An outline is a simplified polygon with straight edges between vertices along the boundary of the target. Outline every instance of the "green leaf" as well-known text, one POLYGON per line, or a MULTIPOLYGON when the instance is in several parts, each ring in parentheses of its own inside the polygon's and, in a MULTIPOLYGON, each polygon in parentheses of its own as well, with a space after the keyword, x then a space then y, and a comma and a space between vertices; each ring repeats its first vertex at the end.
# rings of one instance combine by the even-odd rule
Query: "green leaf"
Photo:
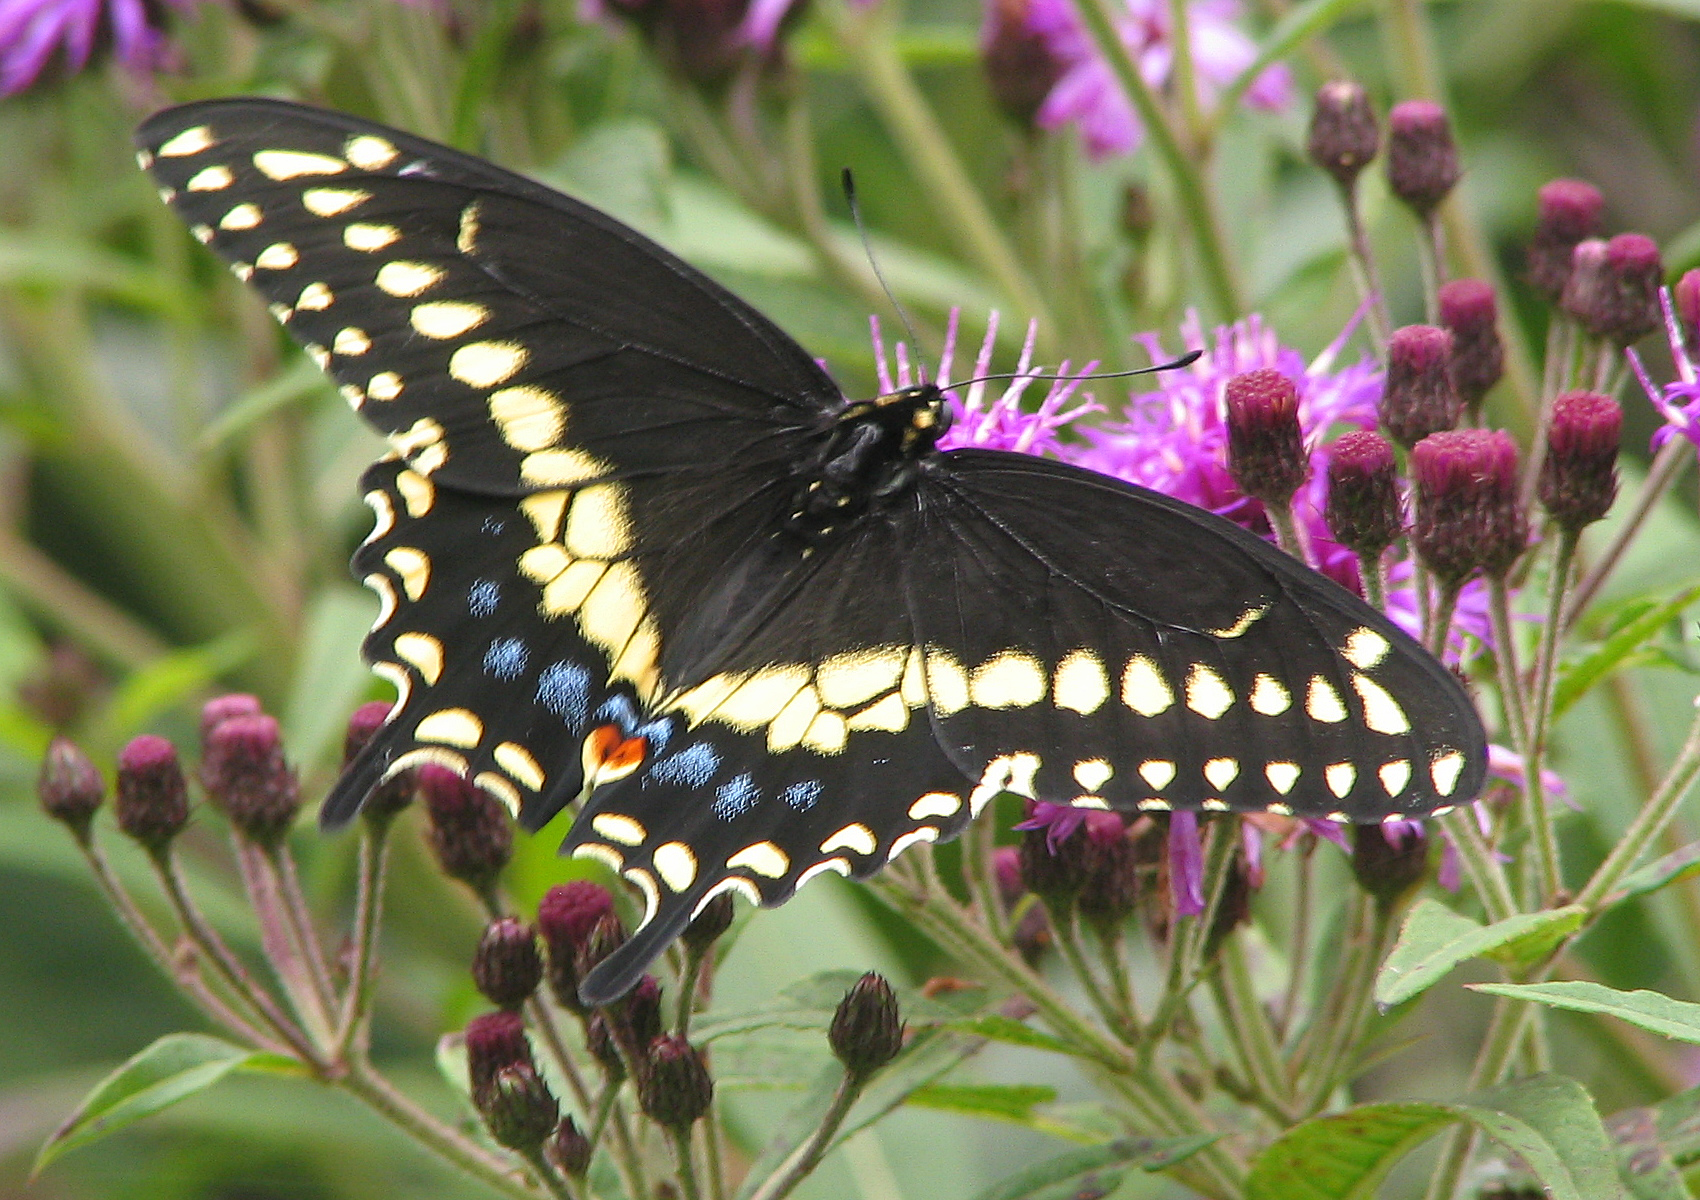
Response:
POLYGON ((1570 1011, 1616 1017, 1654 1033, 1680 1041, 1700 1044, 1700 1004, 1679 1001, 1653 991, 1639 990, 1626 992, 1588 981, 1555 981, 1535 984, 1483 984, 1469 985, 1473 991, 1531 1001, 1570 1011))
POLYGON ((1691 1200, 1670 1151, 1661 1138, 1659 1115, 1654 1108, 1644 1107, 1627 1110, 1613 1115, 1608 1121, 1608 1130, 1617 1148, 1619 1175, 1633 1200, 1691 1200))
POLYGON ((1609 907, 1652 892, 1700 873, 1700 840, 1686 845, 1633 872, 1622 880, 1617 889, 1606 897, 1603 907, 1609 907))
POLYGON ((309 359, 301 358, 290 368, 245 391, 207 423, 197 439, 195 447, 203 453, 215 451, 271 414, 326 391, 329 386, 323 372, 309 359))
MULTIPOLYGON (((1121 1138, 1090 1148, 1067 1152, 1031 1166, 998 1182, 976 1196, 974 1200, 1035 1200, 1047 1190, 1064 1183, 1087 1182, 1083 1177, 1098 1175, 1093 1181, 1101 1186, 1109 1180, 1100 1174, 1108 1169, 1136 1166, 1152 1172, 1165 1169, 1217 1140, 1214 1135, 1161 1139, 1138 1137, 1121 1138)), ((1085 1190, 1077 1186, 1063 1195, 1077 1195, 1085 1190)), ((1108 1194, 1097 1190, 1092 1194, 1108 1194)))
POLYGON ((1289 9, 1269 32, 1252 63, 1234 79, 1222 93, 1217 104, 1217 112, 1225 113, 1238 103, 1243 95, 1268 66, 1292 52, 1300 42, 1319 33, 1359 8, 1367 7, 1365 0, 1308 0, 1289 9))
POLYGON ((293 1061, 259 1053, 207 1035, 179 1033, 164 1036, 133 1057, 99 1084, 40 1148, 31 1175, 36 1174, 67 1151, 93 1142, 208 1088, 233 1071, 248 1066, 271 1073, 300 1073, 293 1061))
POLYGON ((949 1022, 948 1027, 959 1032, 967 1033, 994 1041, 1073 1056, 1086 1057, 1080 1049, 1067 1041, 1001 1014, 988 1014, 969 1019, 949 1022))
MULTIPOLYGON (((1554 720, 1562 715, 1591 688, 1622 666, 1700 597, 1700 583, 1685 586, 1663 601, 1652 603, 1612 632, 1607 638, 1582 658, 1562 670, 1554 690, 1554 720)), ((1648 603, 1643 599, 1636 602, 1638 606, 1648 603)))
POLYGON ((956 1085, 930 1084, 917 1089, 908 1096, 907 1103, 912 1106, 945 1111, 982 1119, 1002 1120, 1024 1125, 1033 1125, 1036 1119, 1035 1108, 1056 1100, 1055 1088, 1038 1085, 1002 1085, 990 1084, 956 1085))
POLYGON ((1466 1097, 1472 1106, 1489 1109, 1519 1119, 1535 1130, 1555 1150, 1583 1197, 1622 1198, 1623 1192, 1618 1172, 1616 1149, 1586 1088, 1575 1080, 1556 1074, 1535 1075, 1466 1097))
POLYGON ((1675 1165, 1680 1169, 1686 1169, 1700 1163, 1700 1086, 1684 1091, 1652 1107, 1659 1141, 1666 1149, 1675 1165))
POLYGON ((102 713, 99 734, 88 739, 92 742, 116 744, 141 731, 160 714, 211 685, 220 676, 249 660, 257 650, 255 640, 247 630, 234 630, 202 646, 169 652, 128 675, 102 713))
POLYGON ((1576 906, 1512 916, 1487 927, 1457 914, 1433 898, 1423 898, 1410 911, 1393 951, 1377 976, 1374 1001, 1383 1010, 1410 999, 1436 983, 1461 962, 1489 954, 1520 962, 1539 957, 1557 941, 1579 927, 1587 912, 1576 906))

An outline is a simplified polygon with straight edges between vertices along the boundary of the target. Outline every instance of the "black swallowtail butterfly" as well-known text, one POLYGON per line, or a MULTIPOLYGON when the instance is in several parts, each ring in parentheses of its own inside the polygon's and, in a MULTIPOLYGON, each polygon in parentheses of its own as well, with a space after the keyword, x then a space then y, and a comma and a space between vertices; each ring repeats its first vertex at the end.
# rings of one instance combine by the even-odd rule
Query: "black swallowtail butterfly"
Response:
POLYGON ((321 812, 326 827, 348 821, 380 778, 425 761, 452 766, 498 797, 533 831, 582 798, 562 851, 602 860, 644 893, 642 928, 583 982, 590 1003, 620 995, 709 898, 730 888, 772 906, 823 870, 864 878, 914 842, 950 839, 998 792, 1112 810, 1270 811, 1364 823, 1433 813, 1475 797, 1486 767, 1484 735, 1468 695, 1450 673, 1379 613, 1245 530, 1181 502, 1068 465, 1006 452, 935 449, 950 409, 934 385, 851 403, 805 351, 757 312, 660 247, 595 209, 476 158, 352 117, 271 100, 239 99, 171 108, 140 128, 141 160, 198 239, 227 259, 394 448, 363 481, 378 522, 353 567, 383 602, 364 654, 400 692, 389 722, 340 780, 321 812))

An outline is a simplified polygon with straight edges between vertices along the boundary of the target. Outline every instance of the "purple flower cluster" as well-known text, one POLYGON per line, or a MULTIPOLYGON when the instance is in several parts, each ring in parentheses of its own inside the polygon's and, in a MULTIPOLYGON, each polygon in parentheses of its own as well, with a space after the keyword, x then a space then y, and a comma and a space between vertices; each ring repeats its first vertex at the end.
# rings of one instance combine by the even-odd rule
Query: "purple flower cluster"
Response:
POLYGON ((127 68, 139 72, 157 69, 165 64, 168 48, 157 19, 164 7, 186 12, 193 0, 164 0, 163 5, 140 0, 0 0, 0 95, 12 95, 27 88, 41 77, 56 53, 62 53, 65 70, 73 74, 88 65, 97 47, 109 45, 113 58, 127 68))
POLYGON ((1678 377, 1663 386, 1655 385, 1635 349, 1626 351, 1631 365, 1649 400, 1666 421, 1652 436, 1651 448, 1657 452, 1673 437, 1682 436, 1700 448, 1700 352, 1687 327, 1696 323, 1688 313, 1678 311, 1688 306, 1689 296, 1700 291, 1700 272, 1690 271, 1678 284, 1678 304, 1674 306, 1669 291, 1661 292, 1660 298, 1669 347, 1678 377))

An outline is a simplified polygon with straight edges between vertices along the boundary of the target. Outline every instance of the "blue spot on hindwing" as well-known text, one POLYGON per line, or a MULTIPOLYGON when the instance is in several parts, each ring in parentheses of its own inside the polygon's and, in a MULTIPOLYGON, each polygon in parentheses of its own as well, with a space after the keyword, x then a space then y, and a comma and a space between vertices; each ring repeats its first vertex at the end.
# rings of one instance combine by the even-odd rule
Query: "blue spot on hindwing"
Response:
POLYGON ((618 727, 624 737, 634 736, 634 728, 640 715, 634 701, 628 696, 622 693, 616 693, 609 696, 597 710, 594 719, 599 723, 612 723, 618 727))
POLYGON ((484 618, 493 615, 499 605, 500 595, 500 586, 494 581, 487 579, 478 579, 470 585, 468 593, 468 610, 473 617, 484 618))
POLYGON ((486 516, 481 526, 481 532, 493 536, 499 536, 505 528, 505 522, 494 516, 486 516))
POLYGON ((552 664, 541 672, 538 681, 536 696, 538 703, 564 721, 573 734, 582 733, 588 721, 591 677, 590 672, 582 666, 564 661, 552 664))
POLYGON ((486 672, 503 681, 510 681, 519 677, 525 671, 529 658, 529 651, 521 639, 509 637, 495 639, 490 644, 482 661, 486 672))
POLYGON ((721 785, 716 792, 716 797, 710 807, 714 815, 725 820, 731 820, 752 808, 759 801, 760 790, 749 773, 743 773, 721 785))
POLYGON ((691 788, 700 788, 710 780, 721 765, 721 757, 708 742, 698 742, 669 757, 654 762, 645 780, 666 784, 682 784, 691 788))
POLYGON ((823 791, 820 781, 811 779, 792 783, 782 790, 780 794, 781 801, 791 808, 798 811, 806 811, 814 806, 823 791))

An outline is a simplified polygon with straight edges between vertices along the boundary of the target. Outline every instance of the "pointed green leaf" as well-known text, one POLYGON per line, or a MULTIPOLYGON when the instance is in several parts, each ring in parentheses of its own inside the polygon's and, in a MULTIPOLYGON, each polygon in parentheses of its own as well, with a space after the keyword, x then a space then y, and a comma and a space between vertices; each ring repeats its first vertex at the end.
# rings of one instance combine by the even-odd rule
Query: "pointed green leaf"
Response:
POLYGON ((1082 1051, 1067 1041, 1001 1014, 989 1014, 969 1019, 950 1022, 948 1028, 999 1042, 1068 1055, 1085 1056, 1082 1051))
MULTIPOLYGON (((1068 1152, 1033 1165, 995 1184, 980 1193, 974 1200, 1037 1200, 1058 1185, 1085 1181, 1082 1177, 1097 1176, 1093 1181, 1101 1186, 1110 1181, 1106 1171, 1137 1165, 1147 1171, 1162 1170, 1212 1143, 1216 1138, 1212 1135, 1164 1139, 1137 1137, 1120 1138, 1094 1147, 1068 1152)), ((1082 1190, 1076 1187, 1062 1195, 1078 1195, 1082 1190)))
POLYGON ((1622 880, 1617 889, 1606 898, 1604 906, 1609 907, 1639 896, 1647 894, 1700 873, 1700 840, 1688 844, 1631 873, 1622 880))
POLYGON ((1489 994, 1532 1001, 1571 1011, 1612 1016, 1668 1038, 1700 1045, 1700 1004, 1679 1001, 1653 991, 1639 990, 1626 992, 1588 981, 1554 981, 1534 984, 1484 984, 1470 985, 1473 990, 1489 994))
POLYGON ((1578 928, 1587 913, 1577 906, 1512 916, 1487 927, 1461 916, 1432 898, 1423 898, 1410 911, 1394 948, 1376 979, 1374 1000, 1382 1010, 1414 997, 1437 982, 1460 963, 1472 958, 1502 953, 1518 962, 1537 957, 1559 939, 1578 928))
POLYGON ((1619 1174, 1632 1200, 1691 1200, 1669 1147, 1663 1142, 1658 1114, 1654 1108, 1644 1107, 1616 1113, 1608 1122, 1608 1130, 1617 1149, 1619 1174))
MULTIPOLYGON (((1562 670, 1554 689, 1554 720, 1560 717, 1587 691, 1617 669, 1655 637, 1700 597, 1700 584, 1690 584, 1662 601, 1651 604, 1626 621, 1581 659, 1562 670)), ((1633 602, 1640 606, 1649 603, 1643 599, 1633 602)))
POLYGON ((1623 1192, 1618 1172, 1616 1150, 1587 1089, 1574 1079, 1554 1074, 1540 1074, 1467 1096, 1472 1107, 1489 1109, 1523 1121, 1544 1139, 1562 1160, 1581 1196, 1621 1200, 1623 1192))
POLYGON ((1002 1120, 1024 1125, 1032 1125, 1035 1121, 1035 1107, 1056 1100, 1056 1089, 1047 1086, 979 1084, 967 1085, 930 1084, 917 1089, 909 1095, 906 1102, 912 1106, 945 1111, 982 1119, 1002 1120))

